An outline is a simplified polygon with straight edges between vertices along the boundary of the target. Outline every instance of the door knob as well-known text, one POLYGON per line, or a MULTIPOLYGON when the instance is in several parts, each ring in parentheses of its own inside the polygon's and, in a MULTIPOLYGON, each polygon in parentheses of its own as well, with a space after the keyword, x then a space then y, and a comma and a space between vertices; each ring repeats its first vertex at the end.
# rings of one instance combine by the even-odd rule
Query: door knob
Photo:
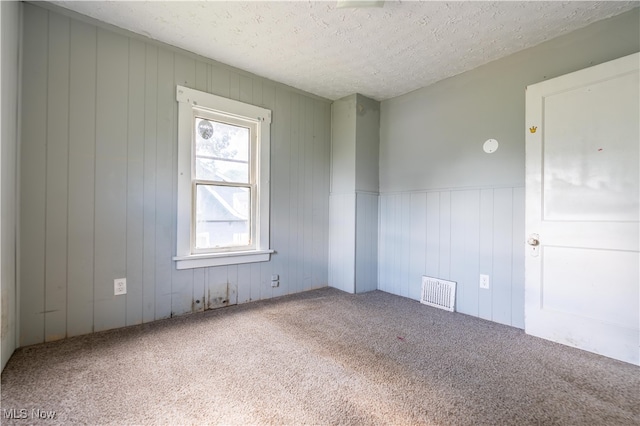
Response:
POLYGON ((527 241, 528 244, 532 246, 538 246, 540 243, 538 238, 540 237, 537 235, 532 235, 527 241))

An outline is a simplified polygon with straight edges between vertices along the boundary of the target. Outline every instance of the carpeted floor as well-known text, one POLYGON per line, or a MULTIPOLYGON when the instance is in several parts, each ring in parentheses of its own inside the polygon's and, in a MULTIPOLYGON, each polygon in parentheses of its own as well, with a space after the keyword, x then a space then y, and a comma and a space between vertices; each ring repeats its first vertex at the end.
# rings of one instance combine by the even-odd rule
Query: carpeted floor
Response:
POLYGON ((640 425, 640 368, 525 335, 523 331, 463 315, 430 308, 413 301, 378 291, 354 296, 328 288, 295 295, 218 310, 16 350, 2 375, 2 424, 167 424, 315 424, 371 425, 375 424, 492 425, 640 425), (54 419, 38 419, 54 411, 54 419))

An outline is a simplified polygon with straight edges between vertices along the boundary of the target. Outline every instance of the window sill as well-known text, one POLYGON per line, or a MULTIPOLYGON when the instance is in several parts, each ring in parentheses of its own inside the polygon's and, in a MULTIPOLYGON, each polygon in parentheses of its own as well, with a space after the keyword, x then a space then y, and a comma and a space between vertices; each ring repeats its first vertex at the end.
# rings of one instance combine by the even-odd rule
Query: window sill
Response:
POLYGON ((182 256, 176 256, 172 258, 176 263, 177 270, 207 267, 249 263, 270 261, 270 256, 275 250, 251 250, 253 251, 215 253, 201 254, 182 256))

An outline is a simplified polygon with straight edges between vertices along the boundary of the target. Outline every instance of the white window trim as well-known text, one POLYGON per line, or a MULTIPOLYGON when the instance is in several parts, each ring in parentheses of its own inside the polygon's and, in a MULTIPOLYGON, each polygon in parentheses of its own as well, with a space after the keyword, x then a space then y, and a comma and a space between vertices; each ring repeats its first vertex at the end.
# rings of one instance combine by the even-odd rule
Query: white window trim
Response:
POLYGON ((271 111, 263 108, 177 85, 176 98, 179 104, 178 115, 178 173, 177 216, 177 246, 176 255, 173 259, 177 269, 185 269, 269 261, 271 252, 269 241, 269 219, 270 133, 271 111), (193 202, 192 179, 193 115, 194 107, 228 115, 234 115, 244 119, 256 120, 258 128, 256 178, 257 186, 256 237, 255 248, 248 250, 244 246, 238 250, 207 253, 192 253, 192 208, 193 202))

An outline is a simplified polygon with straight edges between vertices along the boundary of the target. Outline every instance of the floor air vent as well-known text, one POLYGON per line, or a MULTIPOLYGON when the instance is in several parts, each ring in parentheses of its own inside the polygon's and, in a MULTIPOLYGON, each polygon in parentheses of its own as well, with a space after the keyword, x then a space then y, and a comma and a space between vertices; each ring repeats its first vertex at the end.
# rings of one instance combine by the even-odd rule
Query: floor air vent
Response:
POLYGON ((453 312, 455 304, 456 282, 439 279, 431 277, 423 276, 422 279, 422 292, 420 302, 427 305, 453 312))

